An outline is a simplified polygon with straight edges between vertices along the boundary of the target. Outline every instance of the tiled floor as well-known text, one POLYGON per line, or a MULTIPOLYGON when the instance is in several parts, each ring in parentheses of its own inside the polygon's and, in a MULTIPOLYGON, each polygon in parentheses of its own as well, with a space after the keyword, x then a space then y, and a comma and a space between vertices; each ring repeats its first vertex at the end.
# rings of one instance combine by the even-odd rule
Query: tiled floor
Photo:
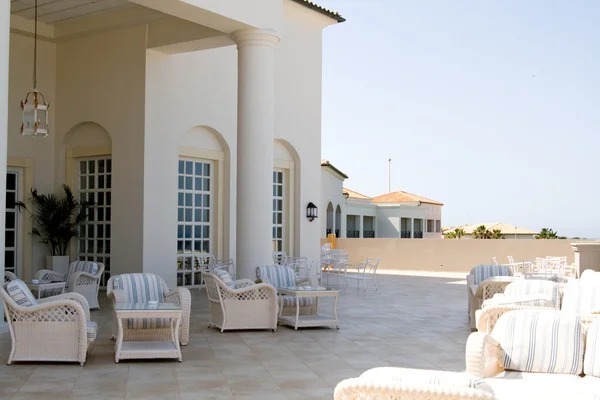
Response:
POLYGON ((296 331, 281 325, 276 333, 261 331, 220 333, 217 329, 207 329, 208 313, 206 294, 196 289, 192 290, 193 301, 190 344, 183 348, 183 364, 176 361, 124 361, 114 364, 113 343, 110 338, 111 317, 109 304, 101 291, 101 311, 92 311, 92 318, 100 324, 100 336, 84 367, 74 364, 17 364, 8 366, 4 363, 10 348, 10 336, 5 333, 0 335, 0 399, 83 399, 87 400, 102 399, 332 399, 333 388, 342 379, 357 376, 366 369, 378 366, 396 366, 464 371, 464 345, 469 333, 464 278, 430 275, 428 276, 396 275, 381 275, 379 291, 358 291, 354 286, 342 291, 339 303, 340 330, 325 328, 313 328, 296 331))

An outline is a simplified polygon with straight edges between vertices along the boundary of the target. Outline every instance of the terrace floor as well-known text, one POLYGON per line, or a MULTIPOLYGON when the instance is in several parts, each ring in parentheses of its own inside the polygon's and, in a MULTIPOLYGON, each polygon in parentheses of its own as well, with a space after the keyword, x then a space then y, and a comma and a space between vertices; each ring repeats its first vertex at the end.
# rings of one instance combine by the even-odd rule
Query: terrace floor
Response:
POLYGON ((207 328, 209 310, 205 292, 193 289, 190 345, 182 347, 183 363, 175 361, 124 361, 114 364, 113 342, 110 338, 111 326, 111 309, 104 292, 100 293, 102 310, 92 312, 92 319, 100 324, 99 337, 84 367, 74 364, 4 364, 10 349, 10 337, 7 332, 0 335, 0 399, 86 399, 148 399, 332 399, 334 386, 343 379, 357 376, 367 369, 379 366, 395 366, 464 371, 464 345, 469 334, 464 275, 427 274, 428 276, 404 275, 380 275, 380 290, 358 291, 355 285, 341 291, 338 307, 340 330, 328 328, 309 328, 297 331, 281 325, 276 333, 264 331, 224 332, 207 328))

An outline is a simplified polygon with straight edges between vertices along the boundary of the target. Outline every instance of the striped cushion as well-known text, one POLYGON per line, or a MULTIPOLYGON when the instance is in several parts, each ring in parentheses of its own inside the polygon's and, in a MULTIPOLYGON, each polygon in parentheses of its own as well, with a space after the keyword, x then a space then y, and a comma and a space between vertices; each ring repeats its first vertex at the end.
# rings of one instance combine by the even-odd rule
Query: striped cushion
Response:
POLYGON ((98 326, 96 322, 92 321, 86 321, 86 325, 87 335, 88 340, 95 340, 97 336, 98 328, 98 326))
POLYGON ((154 274, 140 273, 135 273, 133 274, 126 274, 115 276, 113 283, 113 289, 119 289, 123 291, 126 297, 126 301, 130 303, 146 303, 150 301, 156 301, 160 303, 164 302, 164 294, 167 290, 166 286, 161 278, 154 274))
POLYGON ((566 286, 564 292, 561 310, 571 313, 588 313, 594 311, 600 311, 600 285, 592 279, 587 281, 570 281, 566 286))
POLYGON ((6 285, 6 290, 10 296, 19 306, 28 307, 38 304, 35 298, 25 283, 21 280, 16 279, 10 282, 6 285))
POLYGON ((585 355, 584 356, 584 374, 594 376, 600 378, 600 319, 597 319, 592 323, 587 332, 585 355))
POLYGON ((500 317, 491 334, 501 345, 500 362, 505 369, 526 372, 581 374, 583 367, 583 357, 584 347, 582 326, 578 317, 555 311, 545 311, 526 310, 507 312, 500 317))
POLYGON ((425 370, 404 368, 392 367, 379 367, 365 371, 360 377, 376 382, 378 381, 398 383, 407 383, 414 387, 426 385, 445 386, 478 389, 494 394, 493 390, 484 380, 465 373, 452 372, 435 370, 425 370))
POLYGON ((97 275, 99 267, 97 263, 89 261, 75 261, 70 264, 69 269, 67 276, 67 287, 73 287, 74 285, 73 279, 76 272, 84 272, 89 273, 93 275, 97 275))
POLYGON ((127 323, 128 329, 152 329, 165 328, 170 327, 170 318, 146 318, 144 319, 128 319, 127 323))
POLYGON ((552 308, 556 308, 556 305, 552 299, 552 298, 542 295, 526 295, 522 296, 514 297, 499 295, 495 295, 493 298, 485 300, 482 305, 482 309, 492 306, 508 305, 521 306, 537 307, 552 308))
POLYGON ((507 297, 518 297, 542 295, 544 299, 549 298, 553 304, 553 306, 559 306, 559 288, 557 283, 545 280, 540 280, 522 279, 511 283, 505 288, 504 295, 507 297))
POLYGON ((215 275, 220 279, 228 286, 232 288, 236 288, 233 280, 229 272, 223 269, 216 269, 211 272, 215 275))
POLYGON ((280 296, 281 306, 284 307, 295 307, 296 305, 296 299, 299 299, 300 307, 308 307, 313 305, 313 298, 303 297, 298 298, 294 296, 280 296))
POLYGON ((296 276, 293 269, 289 266, 275 265, 270 266, 260 266, 256 268, 256 277, 261 280, 265 283, 269 283, 276 288, 287 287, 296 287, 296 276))
POLYGON ((512 276, 512 271, 507 266, 501 265, 478 265, 473 267, 470 273, 473 277, 473 284, 478 285, 482 282, 492 277, 497 276, 512 276))

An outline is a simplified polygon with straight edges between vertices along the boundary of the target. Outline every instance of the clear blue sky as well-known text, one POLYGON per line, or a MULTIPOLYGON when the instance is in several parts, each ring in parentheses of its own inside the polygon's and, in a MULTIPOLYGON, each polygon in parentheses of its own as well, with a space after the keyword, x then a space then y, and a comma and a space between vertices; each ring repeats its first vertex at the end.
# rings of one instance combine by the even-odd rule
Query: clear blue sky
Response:
POLYGON ((339 11, 348 21, 326 28, 324 35, 322 156, 350 176, 345 186, 371 196, 387 193, 388 156, 392 157, 392 190, 404 190, 443 202, 443 225, 486 222, 505 222, 531 229, 552 228, 567 236, 600 237, 600 1, 564 0, 443 1, 438 0, 316 0, 323 6, 339 11))

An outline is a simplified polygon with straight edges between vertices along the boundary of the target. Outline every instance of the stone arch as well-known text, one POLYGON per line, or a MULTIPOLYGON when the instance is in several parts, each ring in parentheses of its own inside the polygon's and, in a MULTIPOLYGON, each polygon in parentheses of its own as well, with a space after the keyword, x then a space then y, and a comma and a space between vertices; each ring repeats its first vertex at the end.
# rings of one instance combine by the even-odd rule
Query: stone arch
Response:
POLYGON ((224 152, 226 156, 229 155, 230 148, 227 142, 221 133, 214 128, 204 125, 198 125, 191 128, 184 133, 180 139, 180 145, 187 147, 220 152, 224 152))
POLYGON ((301 199, 300 195, 301 191, 301 178, 300 157, 295 147, 289 141, 282 139, 274 139, 273 146, 274 167, 287 170, 287 175, 288 183, 287 192, 289 196, 287 203, 289 212, 287 216, 288 226, 287 232, 288 236, 288 248, 289 254, 298 256, 301 254, 295 254, 299 251, 301 244, 301 239, 300 228, 302 221, 302 216, 306 216, 301 211, 305 210, 308 203, 304 204, 300 203, 301 199))
POLYGON ((81 122, 75 125, 64 135, 62 143, 66 148, 79 148, 102 147, 112 147, 112 143, 111 136, 105 128, 99 124, 89 121, 81 122))
POLYGON ((341 225, 342 221, 342 213, 341 206, 337 205, 335 212, 335 233, 337 238, 342 237, 341 225))
POLYGON ((326 215, 326 235, 328 235, 332 233, 334 233, 334 225, 335 221, 334 214, 334 207, 332 203, 333 202, 329 202, 327 206, 326 215))

